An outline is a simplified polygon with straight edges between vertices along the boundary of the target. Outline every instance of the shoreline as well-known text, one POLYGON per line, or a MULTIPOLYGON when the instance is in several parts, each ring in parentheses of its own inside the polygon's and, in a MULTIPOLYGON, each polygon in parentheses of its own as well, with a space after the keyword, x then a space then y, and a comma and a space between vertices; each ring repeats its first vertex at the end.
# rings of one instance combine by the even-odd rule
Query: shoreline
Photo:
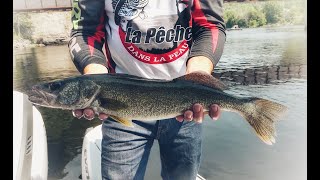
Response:
MULTIPOLYGON (((19 50, 38 47, 54 46, 58 46, 67 45, 68 43, 69 38, 65 39, 57 38, 58 39, 52 38, 52 40, 51 40, 39 43, 32 43, 30 40, 26 39, 21 38, 17 39, 13 39, 13 49, 15 50, 19 50)), ((288 24, 284 25, 276 24, 278 25, 271 24, 273 25, 265 25, 260 27, 250 28, 242 28, 242 30, 251 29, 270 28, 285 28, 296 27, 307 28, 303 25, 292 25, 288 24)), ((232 30, 227 30, 226 28, 226 32, 229 31, 234 31, 232 30)))
POLYGON ((47 46, 58 45, 64 45, 68 43, 70 34, 72 28, 71 15, 71 11, 47 11, 45 12, 28 12, 14 13, 13 16, 13 49, 22 49, 27 48, 47 46))
POLYGON ((30 48, 40 47, 51 46, 58 46, 67 45, 68 43, 68 41, 61 41, 59 40, 49 41, 45 43, 38 43, 40 44, 35 43, 31 43, 31 41, 26 39, 17 39, 13 40, 13 49, 16 50, 20 50, 30 48))
MULTIPOLYGON (((67 10, 63 11, 55 11, 33 12, 23 12, 13 13, 13 50, 37 47, 63 45, 69 44, 68 43, 72 26, 71 18, 72 14, 72 10, 67 10)), ((271 23, 266 22, 262 23, 263 17, 258 17, 259 13, 264 16, 263 12, 263 8, 266 4, 266 2, 260 1, 237 3, 239 2, 231 2, 225 3, 224 18, 226 25, 226 32, 229 26, 238 25, 242 29, 269 28, 287 27, 296 26, 304 26, 305 31, 307 29, 306 20, 302 13, 303 7, 295 7, 302 4, 303 0, 293 0, 298 4, 294 6, 292 3, 281 1, 273 1, 269 3, 271 8, 270 11, 275 10, 280 11, 272 16, 277 16, 281 14, 282 19, 271 23), (254 15, 253 20, 246 19, 248 15, 254 15), (243 13, 238 13, 239 8, 243 9, 243 13), (249 24, 253 22, 253 26, 249 24)))

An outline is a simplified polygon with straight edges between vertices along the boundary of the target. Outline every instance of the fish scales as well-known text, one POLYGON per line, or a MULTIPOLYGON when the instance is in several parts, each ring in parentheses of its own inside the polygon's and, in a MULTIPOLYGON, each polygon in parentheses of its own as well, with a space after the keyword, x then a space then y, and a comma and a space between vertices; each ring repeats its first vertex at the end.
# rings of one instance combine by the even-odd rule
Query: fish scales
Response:
POLYGON ((276 134, 275 124, 283 115, 287 111, 287 107, 283 105, 273 101, 256 97, 240 97, 229 94, 223 91, 226 87, 222 82, 210 75, 200 72, 196 72, 171 80, 148 79, 130 75, 122 74, 95 74, 72 77, 61 80, 34 85, 29 94, 29 99, 33 104, 47 107, 73 110, 78 109, 91 108, 98 112, 104 112, 117 121, 127 126, 132 126, 131 120, 139 120, 143 121, 158 120, 176 117, 192 107, 196 103, 202 104, 206 112, 211 104, 218 104, 223 110, 236 112, 244 118, 255 131, 259 138, 264 142, 268 144, 274 143, 276 134))

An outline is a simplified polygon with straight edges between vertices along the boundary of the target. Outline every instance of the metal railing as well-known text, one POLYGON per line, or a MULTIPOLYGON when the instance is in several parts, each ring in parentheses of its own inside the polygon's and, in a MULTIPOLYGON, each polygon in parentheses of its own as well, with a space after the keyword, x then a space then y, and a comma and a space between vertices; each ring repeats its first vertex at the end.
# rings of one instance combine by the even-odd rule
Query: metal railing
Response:
POLYGON ((72 0, 13 0, 13 12, 35 11, 57 10, 68 10, 72 8, 72 0))

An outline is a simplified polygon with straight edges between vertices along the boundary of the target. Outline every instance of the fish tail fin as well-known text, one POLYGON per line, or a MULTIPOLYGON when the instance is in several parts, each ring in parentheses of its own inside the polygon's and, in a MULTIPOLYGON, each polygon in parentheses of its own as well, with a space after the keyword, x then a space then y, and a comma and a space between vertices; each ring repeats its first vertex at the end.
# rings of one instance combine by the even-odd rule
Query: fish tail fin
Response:
POLYGON ((287 107, 283 105, 269 100, 258 98, 250 98, 250 102, 246 104, 251 107, 248 107, 246 112, 241 113, 255 131, 258 137, 264 142, 269 145, 271 145, 276 142, 275 141, 276 133, 275 126, 275 122, 277 122, 287 111, 287 107))

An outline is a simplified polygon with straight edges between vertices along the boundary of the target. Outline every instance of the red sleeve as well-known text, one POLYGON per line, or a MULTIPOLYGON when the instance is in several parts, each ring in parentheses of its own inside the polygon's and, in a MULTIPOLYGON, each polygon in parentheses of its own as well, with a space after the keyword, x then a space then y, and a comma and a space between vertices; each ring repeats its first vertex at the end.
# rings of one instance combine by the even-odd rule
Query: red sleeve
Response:
POLYGON ((222 9, 223 0, 194 0, 191 8, 192 18, 192 25, 193 41, 190 53, 189 58, 196 56, 204 56, 212 60, 213 64, 216 65, 220 59, 222 54, 226 38, 224 21, 222 17, 223 13, 223 7, 222 9))
POLYGON ((103 65, 107 67, 107 63, 106 58, 102 50, 105 40, 105 23, 104 0, 73 0, 72 16, 71 20, 73 25, 70 36, 71 36, 68 46, 70 51, 71 57, 73 61, 79 72, 83 73, 84 68, 89 64, 94 63, 103 65))

